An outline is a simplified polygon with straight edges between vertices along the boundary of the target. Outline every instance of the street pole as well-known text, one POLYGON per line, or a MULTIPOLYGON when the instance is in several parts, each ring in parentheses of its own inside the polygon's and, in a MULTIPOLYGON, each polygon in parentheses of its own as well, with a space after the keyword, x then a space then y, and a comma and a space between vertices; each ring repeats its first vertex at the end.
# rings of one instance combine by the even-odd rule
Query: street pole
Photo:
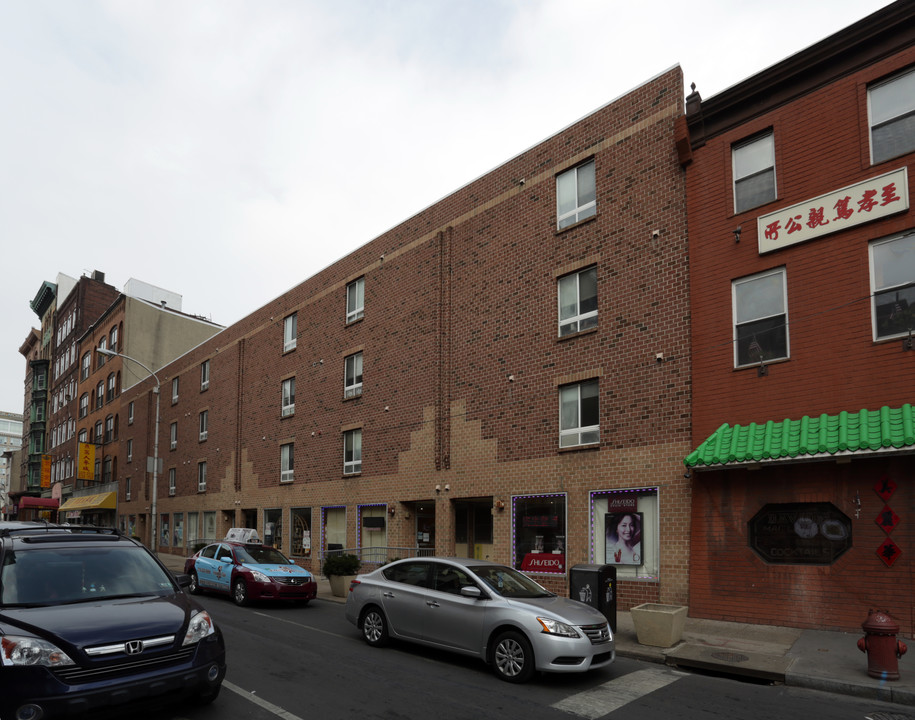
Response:
POLYGON ((157 517, 157 489, 159 454, 160 397, 160 383, 157 375, 147 366, 134 358, 124 354, 101 348, 96 348, 96 352, 103 355, 120 357, 135 363, 148 372, 155 382, 153 392, 156 397, 156 405, 152 480, 151 503, 150 534, 149 549, 157 555, 157 537, 156 533, 157 517))

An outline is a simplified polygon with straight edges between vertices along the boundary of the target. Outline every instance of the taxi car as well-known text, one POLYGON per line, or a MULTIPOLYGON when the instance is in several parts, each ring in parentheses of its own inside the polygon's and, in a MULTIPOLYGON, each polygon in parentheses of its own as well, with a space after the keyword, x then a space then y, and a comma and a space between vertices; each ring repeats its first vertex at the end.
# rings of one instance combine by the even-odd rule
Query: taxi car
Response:
POLYGON ((317 584, 312 574, 292 561, 275 548, 262 544, 255 531, 248 529, 231 529, 224 540, 207 545, 185 561, 185 573, 190 576, 190 593, 210 591, 229 595, 236 604, 243 606, 257 600, 280 600, 297 601, 305 605, 317 595, 317 584))
POLYGON ((225 675, 225 646, 221 632, 201 605, 182 590, 189 578, 173 575, 140 543, 111 528, 64 526, 39 522, 0 522, 0 719, 30 720, 77 715, 129 717, 131 708, 188 700, 199 704, 216 699, 225 675))

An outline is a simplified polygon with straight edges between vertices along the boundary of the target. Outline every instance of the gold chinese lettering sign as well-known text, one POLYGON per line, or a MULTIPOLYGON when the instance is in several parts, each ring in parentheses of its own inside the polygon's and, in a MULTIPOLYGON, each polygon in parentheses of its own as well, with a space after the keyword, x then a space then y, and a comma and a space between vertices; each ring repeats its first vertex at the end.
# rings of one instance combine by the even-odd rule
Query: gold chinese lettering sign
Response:
POLYGON ((77 479, 86 480, 93 480, 95 477, 95 445, 88 443, 79 443, 78 456, 78 460, 77 479))

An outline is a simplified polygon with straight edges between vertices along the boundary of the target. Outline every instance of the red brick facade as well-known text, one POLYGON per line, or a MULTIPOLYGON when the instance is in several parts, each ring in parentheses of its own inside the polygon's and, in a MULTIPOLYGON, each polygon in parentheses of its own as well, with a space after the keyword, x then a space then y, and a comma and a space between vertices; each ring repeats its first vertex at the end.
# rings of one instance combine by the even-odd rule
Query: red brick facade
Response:
MULTIPOLYGON (((915 376, 915 353, 901 351, 901 338, 873 339, 869 245, 875 240, 912 233, 915 223, 912 209, 763 254, 758 247, 757 218, 906 167, 910 194, 915 178, 915 154, 909 152, 872 164, 868 90, 894 74, 915 67, 912 6, 898 2, 849 29, 708 101, 686 98, 691 153, 679 144, 687 172, 690 242, 693 369, 693 446, 700 444, 723 423, 743 425, 910 404, 915 376), (787 287, 788 359, 772 361, 763 377, 754 365, 735 369, 732 281, 773 269, 784 269, 787 287), (776 199, 742 213, 734 212, 732 150, 747 139, 771 132, 774 139, 776 199)), ((828 457, 804 465, 762 461, 757 469, 707 469, 693 474, 690 612, 695 616, 781 625, 857 629, 871 607, 887 608, 907 633, 912 633, 915 498, 911 480, 915 459, 891 451, 860 453, 843 465, 828 457), (853 547, 833 564, 825 567, 766 563, 748 547, 747 522, 764 504, 830 502, 853 520, 853 547), (885 503, 872 489, 881 477, 890 477, 900 486, 890 503, 902 520, 891 536, 903 553, 890 569, 875 552, 887 535, 874 521, 885 503)))
MULTIPOLYGON (((165 462, 158 490, 158 511, 172 523, 198 512, 198 537, 205 537, 203 513, 213 513, 217 538, 229 527, 251 523, 264 535, 265 511, 279 511, 281 548, 315 569, 328 542, 330 522, 345 508, 345 548, 363 548, 367 535, 357 524, 366 506, 381 505, 386 518, 386 546, 409 549, 422 542, 441 554, 476 552, 499 562, 513 562, 525 495, 552 495, 565 530, 553 530, 553 548, 563 545, 565 566, 604 561, 603 510, 612 491, 644 489, 652 505, 645 541, 657 558, 651 577, 620 580, 620 608, 645 601, 687 602, 689 482, 683 477, 682 459, 690 448, 690 365, 684 173, 677 160, 673 126, 683 112, 681 71, 677 67, 653 79, 399 225, 162 369, 160 453, 165 462), (559 388, 592 379, 599 383, 599 442, 563 450, 559 446, 559 388), (559 277, 595 266, 599 315, 596 328, 558 338, 557 287, 559 277), (556 176, 592 159, 595 167, 596 214, 557 232, 556 176), (312 553, 291 547, 292 509, 309 507, 312 553), (343 432, 362 430, 362 471, 344 475, 343 432), (345 359, 361 351, 364 371, 361 395, 344 399, 345 359), (347 284, 364 281, 364 318, 346 323, 347 284), (478 530, 491 517, 492 539, 464 546, 465 518, 472 514, 478 530), (281 445, 294 444, 294 481, 281 483, 281 445), (282 382, 295 378, 295 412, 282 416, 282 382), (296 348, 284 352, 284 319, 294 312, 297 318, 296 348), (209 362, 209 387, 200 390, 201 363, 209 362), (198 491, 199 464, 206 462, 206 491, 198 491), (208 412, 207 438, 199 437, 199 415, 208 412), (171 404, 171 381, 179 377, 178 401, 171 404), (176 492, 169 496, 168 471, 175 470, 176 492), (177 423, 176 448, 170 449, 171 424, 177 423)), ((134 439, 134 462, 121 468, 135 490, 131 500, 120 497, 119 515, 140 524, 150 505, 145 463, 154 415, 147 383, 124 394, 136 406, 133 425, 122 424, 121 440, 134 439)), ((568 592, 567 572, 537 577, 558 592, 568 592)), ((160 550, 187 553, 185 537, 172 538, 160 550)))

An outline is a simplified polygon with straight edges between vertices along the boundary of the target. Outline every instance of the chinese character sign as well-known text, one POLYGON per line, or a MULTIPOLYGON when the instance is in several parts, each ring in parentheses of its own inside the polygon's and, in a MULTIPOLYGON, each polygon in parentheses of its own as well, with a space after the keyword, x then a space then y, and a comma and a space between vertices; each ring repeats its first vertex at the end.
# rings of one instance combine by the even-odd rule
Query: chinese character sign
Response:
POLYGON ((909 209, 908 177, 906 167, 775 212, 757 218, 758 246, 760 254, 775 251, 794 244, 804 242, 909 209))
POLYGON ((77 479, 86 480, 94 480, 95 452, 95 445, 88 443, 79 443, 78 454, 78 460, 77 479))

